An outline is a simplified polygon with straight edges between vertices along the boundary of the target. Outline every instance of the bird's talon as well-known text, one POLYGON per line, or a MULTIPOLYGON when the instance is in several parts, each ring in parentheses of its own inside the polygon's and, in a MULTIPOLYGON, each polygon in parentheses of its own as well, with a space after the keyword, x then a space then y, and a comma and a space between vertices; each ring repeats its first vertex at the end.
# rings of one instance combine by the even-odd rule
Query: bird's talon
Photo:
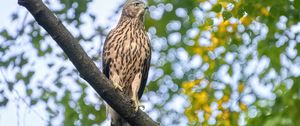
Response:
POLYGON ((139 101, 133 97, 130 99, 133 101, 135 110, 137 112, 140 106, 139 103, 139 101))
POLYGON ((123 91, 123 89, 118 83, 114 83, 115 90, 116 89, 120 89, 118 90, 123 91))

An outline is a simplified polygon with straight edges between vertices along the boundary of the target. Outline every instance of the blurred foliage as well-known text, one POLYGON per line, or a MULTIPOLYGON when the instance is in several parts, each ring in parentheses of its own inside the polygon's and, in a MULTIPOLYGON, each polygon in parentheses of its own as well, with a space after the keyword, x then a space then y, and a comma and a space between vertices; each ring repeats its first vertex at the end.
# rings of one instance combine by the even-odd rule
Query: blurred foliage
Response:
MULTIPOLYGON (((279 0, 275 1, 267 0, 160 0, 147 0, 150 7, 145 24, 152 41, 153 53, 151 71, 149 78, 150 82, 142 99, 147 104, 146 109, 147 113, 163 125, 267 125, 300 125, 299 119, 300 89, 299 85, 300 65, 300 0, 279 0)), ((42 104, 50 116, 43 120, 51 126, 55 120, 63 118, 58 124, 71 125, 98 125, 106 119, 104 106, 103 102, 87 84, 84 80, 80 79, 78 73, 63 53, 44 30, 26 13, 18 13, 24 9, 12 13, 11 19, 13 24, 19 25, 10 29, 0 29, 0 69, 1 74, 0 97, 0 107, 5 107, 12 99, 10 95, 17 93, 30 108, 42 104), (25 91, 18 88, 23 86, 25 91)), ((62 1, 45 1, 48 5, 79 40, 87 52, 98 64, 102 61, 99 54, 105 36, 109 30, 107 25, 96 25, 98 17, 89 8, 95 1, 60 0, 62 1), (86 34, 84 27, 88 27, 91 33, 86 34)))
POLYGON ((263 1, 253 0, 212 0, 170 1, 167 0, 163 1, 156 1, 150 4, 158 4, 151 9, 155 10, 163 10, 161 15, 156 17, 155 11, 151 16, 152 20, 146 22, 150 29, 155 28, 154 43, 156 39, 166 38, 166 47, 160 50, 160 55, 167 55, 167 61, 163 63, 160 68, 164 71, 173 71, 167 73, 180 87, 178 91, 186 95, 190 104, 186 106, 184 114, 188 119, 189 125, 243 125, 247 124, 254 125, 299 125, 300 123, 297 119, 300 114, 297 108, 297 104, 299 104, 299 79, 298 79, 300 67, 299 46, 300 39, 299 30, 300 13, 298 1, 280 0, 275 2, 270 0, 263 1), (181 54, 175 55, 175 59, 173 60, 170 53, 174 53, 173 49, 179 51, 183 49, 188 55, 188 59, 183 59, 181 54), (195 61, 195 57, 200 57, 199 65, 192 65, 195 61), (175 76, 178 69, 185 74, 179 77, 175 76), (179 35, 178 40, 174 40, 173 34, 179 35), (164 25, 167 29, 161 29, 164 25))

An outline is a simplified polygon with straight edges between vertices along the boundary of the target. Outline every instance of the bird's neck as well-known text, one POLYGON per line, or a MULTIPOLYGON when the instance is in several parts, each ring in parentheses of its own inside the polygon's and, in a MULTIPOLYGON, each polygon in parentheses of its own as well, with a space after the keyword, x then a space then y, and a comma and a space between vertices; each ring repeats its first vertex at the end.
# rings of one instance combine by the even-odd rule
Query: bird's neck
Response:
POLYGON ((144 17, 136 17, 132 18, 134 17, 129 17, 125 15, 121 15, 121 17, 119 21, 118 25, 132 25, 132 27, 141 28, 145 29, 144 28, 144 17))

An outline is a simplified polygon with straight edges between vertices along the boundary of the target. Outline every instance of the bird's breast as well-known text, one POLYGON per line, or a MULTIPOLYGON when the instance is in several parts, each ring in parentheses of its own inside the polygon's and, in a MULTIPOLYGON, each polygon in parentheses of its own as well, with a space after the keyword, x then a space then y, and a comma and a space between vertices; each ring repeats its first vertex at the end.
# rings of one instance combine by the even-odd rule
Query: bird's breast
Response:
POLYGON ((142 56, 143 56, 143 52, 145 51, 142 46, 142 45, 136 42, 129 42, 125 44, 124 49, 124 50, 121 55, 124 55, 130 58, 129 60, 133 60, 133 58, 138 58, 142 56))

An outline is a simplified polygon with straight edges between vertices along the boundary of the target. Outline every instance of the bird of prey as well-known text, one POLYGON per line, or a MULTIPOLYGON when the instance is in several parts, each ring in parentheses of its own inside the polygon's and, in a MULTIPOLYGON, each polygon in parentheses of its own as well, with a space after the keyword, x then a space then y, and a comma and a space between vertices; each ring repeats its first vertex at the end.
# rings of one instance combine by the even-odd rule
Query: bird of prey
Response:
MULTIPOLYGON (((103 73, 112 81, 115 88, 121 91, 124 95, 129 96, 134 104, 136 112, 140 106, 139 101, 142 95, 147 81, 149 68, 151 56, 151 50, 150 41, 144 26, 144 17, 145 13, 148 8, 143 1, 139 0, 128 0, 124 5, 121 16, 118 23, 116 27, 110 31, 105 41, 103 52, 103 73)), ((130 125, 115 112, 112 108, 108 107, 108 113, 111 117, 111 126, 121 126, 130 125)))

